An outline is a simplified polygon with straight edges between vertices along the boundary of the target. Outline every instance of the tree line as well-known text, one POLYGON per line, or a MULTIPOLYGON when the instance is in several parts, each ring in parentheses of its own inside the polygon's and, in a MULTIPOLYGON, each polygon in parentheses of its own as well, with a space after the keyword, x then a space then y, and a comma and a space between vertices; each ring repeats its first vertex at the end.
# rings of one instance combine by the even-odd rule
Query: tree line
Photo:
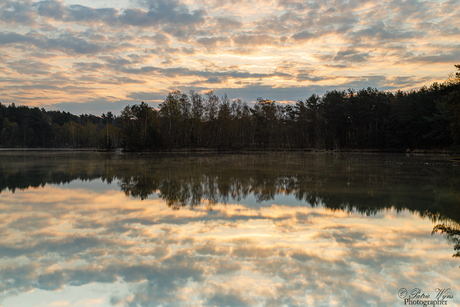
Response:
POLYGON ((17 106, 13 103, 7 106, 0 103, 0 147, 9 148, 19 147, 30 148, 55 148, 68 147, 72 148, 87 147, 97 147, 108 146, 106 141, 102 132, 109 131, 110 146, 119 146, 119 128, 116 127, 116 117, 110 112, 105 115, 99 116, 84 114, 77 116, 68 112, 56 111, 47 111, 42 108, 30 108, 26 106, 17 106), (102 145, 102 140, 106 142, 102 145))
POLYGON ((459 71, 447 81, 412 91, 385 92, 372 88, 342 91, 336 90, 328 91, 322 97, 315 94, 294 104, 280 104, 268 99, 258 98, 255 104, 243 102, 239 99, 231 100, 226 95, 219 97, 212 91, 201 94, 192 91, 185 93, 174 91, 168 94, 157 110, 143 102, 125 107, 118 117, 109 112, 98 116, 84 114, 79 116, 65 112, 11 105, 0 104, 0 147, 97 147, 103 149, 123 148, 128 151, 147 151, 207 148, 221 150, 283 149, 370 149, 399 151, 409 149, 458 149, 460 145, 460 65, 454 65, 459 71))

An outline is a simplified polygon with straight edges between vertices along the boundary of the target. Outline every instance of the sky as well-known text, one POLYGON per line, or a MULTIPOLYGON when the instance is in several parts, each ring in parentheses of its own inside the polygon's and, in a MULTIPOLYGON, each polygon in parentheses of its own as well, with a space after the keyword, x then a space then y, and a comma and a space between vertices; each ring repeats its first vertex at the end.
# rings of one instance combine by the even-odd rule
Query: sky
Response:
POLYGON ((260 97, 283 103, 293 103, 314 93, 320 95, 329 90, 373 87, 387 91, 418 89, 422 86, 446 80, 460 62, 460 0, 437 1, 397 0, 370 1, 366 0, 333 1, 325 0, 300 1, 296 0, 112 0, 68 0, 22 1, 0 0, 0 102, 63 110, 78 114, 87 113, 98 115, 108 111, 118 114, 125 106, 145 101, 156 108, 172 90, 204 92, 213 90, 220 96, 226 93, 230 99, 239 98, 250 103, 260 97))

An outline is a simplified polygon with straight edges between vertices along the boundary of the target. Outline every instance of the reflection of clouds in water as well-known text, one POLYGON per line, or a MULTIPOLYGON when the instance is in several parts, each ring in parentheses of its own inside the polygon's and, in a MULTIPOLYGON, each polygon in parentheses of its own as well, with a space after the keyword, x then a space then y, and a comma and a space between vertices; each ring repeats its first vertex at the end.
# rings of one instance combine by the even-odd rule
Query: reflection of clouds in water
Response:
POLYGON ((5 307, 15 295, 33 297, 33 293, 25 293, 34 289, 67 291, 69 287, 87 287, 91 284, 125 285, 125 292, 122 296, 108 290, 100 291, 106 298, 98 305, 145 306, 180 306, 186 302, 198 306, 278 306, 282 305, 327 306, 339 305, 386 306, 398 303, 396 293, 400 287, 422 287, 429 291, 434 287, 453 286, 460 276, 457 262, 451 258, 451 248, 441 236, 431 236, 432 223, 407 213, 399 215, 390 210, 371 218, 339 211, 329 211, 322 208, 293 207, 274 205, 268 208, 251 209, 239 204, 214 207, 212 212, 204 209, 172 211, 160 200, 139 200, 127 198, 120 192, 108 191, 102 194, 80 189, 75 190, 46 187, 38 190, 2 195, 0 223, 2 238, 0 249, 0 288, 5 307))

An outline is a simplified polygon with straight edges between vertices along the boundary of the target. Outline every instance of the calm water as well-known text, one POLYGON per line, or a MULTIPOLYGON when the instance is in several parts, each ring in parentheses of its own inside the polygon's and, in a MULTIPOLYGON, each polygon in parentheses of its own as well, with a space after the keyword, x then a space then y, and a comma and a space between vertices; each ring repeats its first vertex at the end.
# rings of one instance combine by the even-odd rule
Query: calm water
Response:
POLYGON ((460 165, 447 157, 370 154, 275 154, 190 156, 116 155, 69 153, 0 153, 0 306, 9 306, 403 306, 413 289, 419 288, 425 299, 436 300, 436 289, 446 289, 447 306, 460 306, 460 257, 453 257, 460 248, 460 165))

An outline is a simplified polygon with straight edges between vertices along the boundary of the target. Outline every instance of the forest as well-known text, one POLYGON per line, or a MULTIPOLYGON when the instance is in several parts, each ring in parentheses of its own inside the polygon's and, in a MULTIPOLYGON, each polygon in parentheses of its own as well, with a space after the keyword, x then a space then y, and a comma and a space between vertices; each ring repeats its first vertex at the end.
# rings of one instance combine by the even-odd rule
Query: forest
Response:
POLYGON ((297 149, 402 151, 418 149, 437 149, 458 151, 460 147, 460 65, 454 65, 459 71, 446 81, 411 91, 384 92, 374 88, 347 91, 331 90, 320 96, 314 94, 293 104, 281 104, 269 99, 258 98, 256 103, 247 103, 237 99, 231 100, 225 95, 219 98, 212 90, 202 94, 194 92, 184 93, 172 91, 156 109, 143 102, 126 106, 118 116, 108 112, 100 116, 84 114, 78 116, 64 111, 47 111, 42 108, 0 104, 0 148, 98 148, 102 150, 122 148, 126 151, 161 151, 187 149, 240 150, 293 150, 297 149))

